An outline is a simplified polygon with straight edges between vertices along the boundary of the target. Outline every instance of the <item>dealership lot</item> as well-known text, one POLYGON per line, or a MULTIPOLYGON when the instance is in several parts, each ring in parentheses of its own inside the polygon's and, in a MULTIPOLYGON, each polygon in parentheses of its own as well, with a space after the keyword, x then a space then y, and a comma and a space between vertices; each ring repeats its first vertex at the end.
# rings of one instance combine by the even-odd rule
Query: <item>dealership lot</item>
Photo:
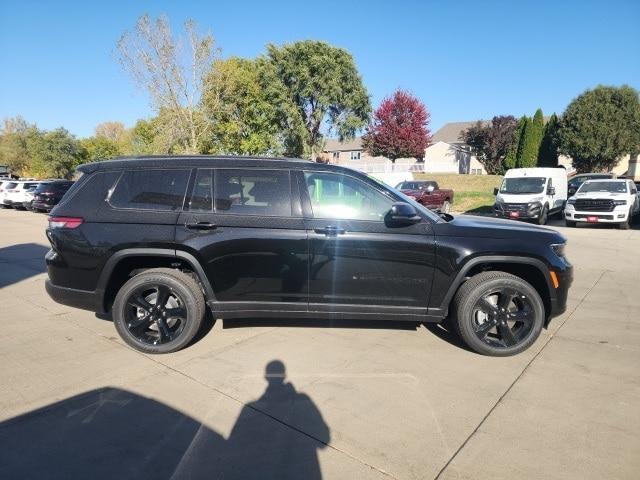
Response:
POLYGON ((624 231, 605 227, 569 229, 554 225, 569 239, 568 256, 576 268, 567 313, 554 320, 531 350, 512 358, 485 358, 464 349, 458 341, 441 328, 389 323, 339 323, 258 321, 210 322, 211 331, 189 348, 166 356, 145 356, 126 347, 117 336, 111 323, 92 314, 53 303, 44 292, 45 215, 0 209, 0 301, 3 324, 0 373, 0 443, 10 446, 0 453, 0 478, 13 478, 22 468, 33 474, 36 464, 63 477, 84 461, 83 448, 99 437, 112 455, 109 468, 136 466, 138 476, 213 477, 231 464, 237 477, 298 477, 303 470, 308 478, 595 478, 636 478, 640 463, 640 228, 624 231), (266 392, 265 367, 275 359, 283 363, 290 388, 274 382, 266 392))

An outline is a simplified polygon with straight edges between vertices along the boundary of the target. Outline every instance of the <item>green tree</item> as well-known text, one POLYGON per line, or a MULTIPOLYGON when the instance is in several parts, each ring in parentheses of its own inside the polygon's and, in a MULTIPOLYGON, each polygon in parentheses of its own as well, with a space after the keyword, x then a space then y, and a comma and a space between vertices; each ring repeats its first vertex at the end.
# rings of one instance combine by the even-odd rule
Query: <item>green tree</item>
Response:
POLYGON ((574 167, 580 172, 599 171, 610 171, 617 165, 621 157, 627 154, 634 154, 640 151, 640 103, 638 91, 626 85, 621 87, 599 86, 592 90, 587 90, 571 102, 563 114, 558 133, 559 151, 572 158, 574 167))
POLYGON ((122 155, 122 151, 119 144, 115 141, 104 136, 95 136, 81 140, 80 144, 84 151, 86 161, 91 162, 110 159, 122 155))
POLYGON ((143 155, 157 153, 154 149, 155 138, 159 135, 153 119, 149 120, 139 119, 129 132, 130 146, 130 151, 124 152, 128 154, 143 155))
POLYGON ((278 96, 274 96, 270 85, 279 85, 278 81, 269 77, 268 70, 270 66, 263 59, 249 60, 235 57, 214 62, 213 67, 206 79, 203 97, 204 108, 212 123, 211 146, 211 153, 244 154, 254 155, 261 154, 276 154, 281 153, 279 118, 281 114, 278 96))
POLYGON ((558 167, 558 151, 557 138, 559 125, 559 121, 557 116, 554 112, 551 116, 545 126, 543 138, 540 146, 538 160, 538 166, 543 167, 558 167))
POLYGON ((28 146, 31 156, 30 173, 41 178, 47 177, 66 178, 70 178, 78 165, 82 163, 85 157, 85 152, 76 138, 63 128, 59 128, 43 134, 30 136, 28 140, 28 146))
POLYGON ((29 138, 41 134, 36 126, 26 122, 21 116, 13 118, 6 118, 0 131, 0 164, 8 166, 13 173, 20 175, 27 175, 31 161, 31 155, 29 149, 29 138))
POLYGON ((284 136, 285 151, 287 155, 296 156, 305 155, 314 159, 320 153, 323 143, 323 124, 326 124, 328 133, 336 133, 341 140, 352 138, 359 129, 363 128, 368 124, 371 108, 368 94, 351 54, 343 49, 332 46, 324 42, 307 40, 281 46, 267 45, 268 59, 274 68, 275 74, 284 87, 287 97, 281 120, 281 126, 284 136), (286 107, 287 102, 295 106, 295 111, 289 111, 286 107))
POLYGON ((526 126, 527 120, 527 116, 522 116, 519 120, 516 128, 514 131, 512 141, 508 148, 507 153, 505 157, 504 164, 506 169, 516 168, 520 166, 518 162, 519 158, 518 157, 519 146, 526 126))
POLYGON ((534 167, 537 165, 540 146, 544 132, 544 120, 542 110, 538 109, 531 121, 527 121, 524 130, 524 132, 520 146, 517 163, 521 168, 534 167))

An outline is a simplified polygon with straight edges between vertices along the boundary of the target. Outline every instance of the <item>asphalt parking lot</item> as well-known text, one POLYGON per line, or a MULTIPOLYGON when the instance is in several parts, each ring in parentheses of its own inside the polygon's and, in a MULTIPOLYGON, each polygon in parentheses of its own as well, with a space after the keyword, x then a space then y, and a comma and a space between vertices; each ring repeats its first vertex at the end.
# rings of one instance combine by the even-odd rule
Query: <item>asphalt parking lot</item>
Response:
POLYGON ((567 479, 638 478, 640 463, 640 228, 624 231, 608 228, 557 228, 570 240, 566 251, 576 270, 567 313, 554 320, 531 350, 511 358, 487 358, 468 351, 443 329, 410 324, 286 322, 210 322, 210 331, 192 346, 173 355, 149 356, 135 352, 121 343, 110 321, 51 302, 44 290, 45 216, 22 211, 0 210, 0 309, 2 321, 0 383, 0 478, 325 478, 472 479, 555 478, 567 479))

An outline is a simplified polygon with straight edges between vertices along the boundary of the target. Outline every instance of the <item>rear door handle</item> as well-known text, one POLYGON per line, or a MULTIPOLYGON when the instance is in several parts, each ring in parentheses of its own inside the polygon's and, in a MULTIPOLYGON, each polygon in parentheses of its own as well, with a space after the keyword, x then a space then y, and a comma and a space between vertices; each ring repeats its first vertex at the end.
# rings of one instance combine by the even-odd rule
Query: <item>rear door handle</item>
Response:
POLYGON ((323 234, 327 236, 334 236, 341 235, 345 233, 345 230, 342 228, 331 226, 326 226, 326 227, 314 229, 315 233, 323 234))
POLYGON ((185 224, 186 228, 194 230, 213 230, 217 228, 217 225, 213 223, 207 222, 196 222, 192 223, 187 223, 185 224))

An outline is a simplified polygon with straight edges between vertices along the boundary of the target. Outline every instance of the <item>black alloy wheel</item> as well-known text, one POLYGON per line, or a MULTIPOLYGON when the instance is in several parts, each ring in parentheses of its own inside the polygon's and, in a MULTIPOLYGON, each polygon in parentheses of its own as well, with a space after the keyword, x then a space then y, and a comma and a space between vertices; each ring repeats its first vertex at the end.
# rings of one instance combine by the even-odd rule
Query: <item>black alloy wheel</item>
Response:
POLYGON ((451 318, 456 331, 469 348, 481 354, 495 356, 507 356, 519 353, 530 347, 540 335, 545 320, 545 307, 538 291, 524 279, 509 273, 500 271, 487 271, 475 275, 461 285, 455 296, 451 310, 451 318))
POLYGON ((495 348, 506 348, 515 346, 528 337, 534 327, 535 314, 531 302, 526 295, 512 288, 506 287, 498 289, 480 297, 474 306, 473 317, 473 329, 478 339, 495 348))
POLYGON ((155 285, 147 285, 140 287, 132 292, 127 300, 126 321, 129 332, 140 341, 149 345, 159 345, 173 341, 182 333, 187 319, 187 312, 184 306, 184 301, 180 295, 165 285, 159 284, 155 285))
POLYGON ((167 268, 158 268, 144 271, 130 278, 118 291, 112 309, 114 324, 121 338, 134 349, 146 353, 169 353, 179 350, 189 344, 198 331, 204 317, 205 309, 204 295, 194 277, 181 271, 167 268))

